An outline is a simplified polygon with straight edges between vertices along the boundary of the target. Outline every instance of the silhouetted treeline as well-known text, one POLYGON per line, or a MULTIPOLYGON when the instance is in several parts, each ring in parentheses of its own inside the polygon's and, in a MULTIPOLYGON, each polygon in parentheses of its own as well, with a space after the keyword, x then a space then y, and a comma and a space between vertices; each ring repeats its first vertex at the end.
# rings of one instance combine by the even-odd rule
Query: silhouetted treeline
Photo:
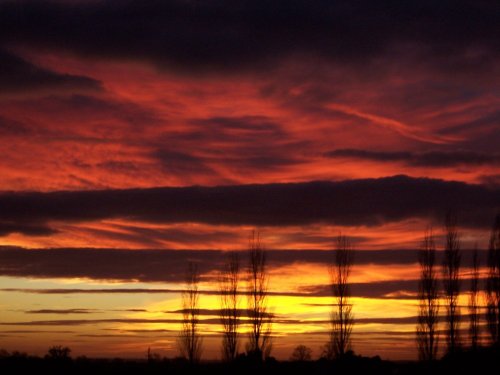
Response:
POLYGON ((436 249, 434 237, 431 229, 425 234, 423 244, 419 254, 420 275, 419 288, 419 308, 417 328, 417 345, 420 359, 428 363, 437 360, 440 338, 443 336, 446 343, 445 358, 452 358, 456 359, 465 352, 477 352, 481 346, 487 346, 498 353, 500 346, 500 213, 496 216, 489 240, 486 285, 480 286, 480 264, 477 245, 472 253, 472 257, 470 273, 470 285, 467 308, 469 312, 468 340, 464 341, 460 336, 461 313, 459 300, 461 289, 463 274, 461 270, 462 257, 460 235, 457 224, 457 217, 448 212, 445 222, 445 239, 443 259, 441 269, 443 285, 442 292, 438 287, 438 279, 436 271, 436 249), (444 335, 439 335, 440 315, 440 303, 444 304, 445 311, 444 322, 444 335), (481 307, 486 309, 486 325, 481 325, 481 307), (481 340, 481 329, 486 329, 490 340, 481 340), (480 298, 482 289, 485 293, 485 302, 480 298), (464 351, 464 342, 468 349, 464 351))
POLYGON ((44 358, 34 357, 16 352, 11 354, 0 350, 0 373, 35 371, 42 373, 166 373, 209 373, 222 373, 255 374, 257 367, 260 373, 305 373, 330 374, 335 368, 338 372, 381 374, 397 373, 401 374, 442 373, 469 374, 480 366, 498 366, 500 343, 500 214, 496 216, 489 240, 486 282, 484 286, 480 285, 480 264, 477 247, 472 254, 467 310, 469 311, 468 330, 463 329, 466 322, 460 322, 460 292, 464 274, 461 268, 462 257, 460 235, 456 217, 450 214, 445 219, 445 239, 442 265, 437 264, 435 239, 431 228, 426 232, 418 258, 419 270, 417 345, 420 362, 392 362, 358 356, 352 351, 351 341, 354 319, 349 283, 349 277, 354 266, 352 245, 348 237, 341 235, 337 238, 334 258, 329 268, 333 298, 330 335, 319 360, 313 361, 311 349, 304 345, 298 345, 292 353, 291 361, 279 362, 271 356, 272 344, 272 326, 275 316, 269 305, 269 275, 266 252, 258 232, 251 232, 246 267, 241 267, 239 255, 230 252, 226 263, 221 266, 218 282, 220 295, 221 349, 222 361, 202 362, 203 338, 201 330, 199 291, 201 276, 195 263, 188 263, 182 299, 182 323, 178 342, 180 357, 175 359, 162 358, 148 350, 146 360, 102 360, 82 358, 71 359, 69 347, 53 346, 44 358), (439 348, 443 340, 446 344, 443 358, 439 359, 439 348), (246 339, 245 351, 240 352, 244 326, 246 339), (246 309, 241 308, 242 296, 246 296, 246 309), (467 340, 459 336, 459 332, 469 332, 467 340), (439 312, 442 306, 444 310, 443 320, 439 312), (482 339, 488 333, 489 340, 482 339))
POLYGON ((222 362, 218 361, 202 362, 193 365, 188 360, 181 358, 163 358, 155 355, 141 360, 133 359, 92 359, 84 357, 73 358, 69 357, 60 358, 29 356, 20 352, 9 353, 0 351, 0 368, 2 374, 42 374, 61 375, 65 374, 84 375, 98 375, 102 374, 111 375, 163 374, 180 375, 188 374, 253 375, 282 375, 306 374, 310 375, 353 374, 387 375, 448 374, 452 373, 456 375, 476 373, 489 368, 496 370, 498 361, 497 352, 490 348, 481 348, 476 351, 464 351, 458 356, 433 362, 399 361, 388 361, 382 360, 378 357, 367 357, 357 356, 349 352, 340 360, 330 361, 323 358, 315 361, 280 361, 270 358, 262 362, 257 362, 245 356, 239 356, 234 362, 222 362))
MULTIPOLYGON (((419 359, 429 364, 438 360, 440 341, 446 342, 445 356, 449 358, 468 350, 477 351, 482 345, 500 349, 500 214, 496 217, 490 238, 488 253, 488 272, 484 288, 480 286, 480 267, 477 246, 472 255, 467 309, 469 313, 467 341, 459 337, 462 331, 460 298, 463 278, 461 240, 456 215, 450 211, 444 220, 444 233, 443 258, 440 267, 436 262, 436 242, 431 228, 425 234, 418 260, 420 268, 418 298, 417 346, 419 359), (482 340, 481 308, 486 309, 486 321, 491 341, 482 340), (482 303, 481 290, 485 290, 486 302, 482 303), (439 311, 444 311, 443 318, 439 311)), ((271 357, 273 312, 269 311, 268 298, 269 279, 266 254, 258 232, 253 231, 249 241, 248 262, 244 278, 246 287, 240 287, 240 258, 234 253, 230 254, 219 275, 220 317, 222 331, 221 358, 227 362, 233 362, 243 357, 258 363, 271 357), (246 315, 241 315, 240 298, 241 294, 247 294, 246 315), (241 333, 243 326, 247 337, 244 353, 240 353, 241 333)), ((350 296, 349 278, 353 265, 353 252, 351 243, 348 237, 339 234, 336 243, 335 257, 329 269, 332 289, 333 304, 329 339, 323 347, 322 358, 339 362, 347 355, 352 356, 351 338, 354 322, 353 307, 350 296)), ((198 284, 200 280, 194 264, 189 264, 183 301, 183 323, 179 341, 180 355, 193 365, 201 360, 202 338, 199 329, 198 284)), ((306 346, 299 345, 291 356, 302 362, 309 360, 311 355, 306 346)))
MULTIPOLYGON (((229 253, 226 263, 222 265, 218 280, 218 285, 220 296, 220 319, 222 330, 221 355, 223 361, 230 362, 243 357, 258 363, 271 357, 272 345, 272 331, 274 315, 270 310, 268 297, 269 279, 266 253, 258 231, 253 231, 249 239, 248 262, 244 277, 247 288, 241 288, 240 257, 234 252, 229 253), (247 337, 244 355, 240 351, 241 334, 240 330, 242 325, 246 325, 247 337), (246 296, 246 319, 242 319, 240 295, 242 291, 246 296)), ((351 346, 351 335, 354 323, 349 283, 349 278, 353 264, 353 251, 350 239, 346 236, 340 234, 337 238, 334 260, 329 268, 332 289, 333 307, 330 318, 331 326, 329 339, 323 347, 323 351, 320 356, 329 360, 335 359, 339 360, 349 353, 352 355, 351 346)), ((199 289, 200 277, 195 264, 189 262, 186 274, 185 289, 182 295, 182 310, 183 316, 178 345, 180 355, 193 365, 200 361, 202 350, 202 338, 199 326, 199 289)))

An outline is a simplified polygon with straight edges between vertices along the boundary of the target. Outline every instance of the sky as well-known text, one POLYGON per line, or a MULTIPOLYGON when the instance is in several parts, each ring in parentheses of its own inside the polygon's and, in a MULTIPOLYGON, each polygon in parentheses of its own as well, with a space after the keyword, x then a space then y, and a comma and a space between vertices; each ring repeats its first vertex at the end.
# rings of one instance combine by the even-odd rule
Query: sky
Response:
MULTIPOLYGON (((357 253, 351 277, 354 311, 353 349, 358 353, 393 359, 416 359, 415 336, 416 295, 418 274, 417 253, 426 229, 432 226, 439 251, 443 249, 443 224, 447 211, 457 216, 464 261, 462 276, 468 278, 471 248, 486 249, 491 227, 500 205, 500 4, 496 1, 305 1, 74 0, 26 1, 0 0, 0 348, 43 354, 50 345, 69 345, 75 355, 144 357, 148 347, 163 355, 176 356, 184 271, 191 260, 201 266, 203 359, 220 357, 220 330, 216 278, 229 250, 239 251, 244 265, 251 231, 258 230, 268 254, 270 279, 269 306, 275 315, 273 355, 286 360, 296 345, 308 344, 317 358, 328 337, 331 304, 328 268, 338 233, 348 235, 357 253)), ((464 281, 461 301, 466 305, 468 283, 464 281)))

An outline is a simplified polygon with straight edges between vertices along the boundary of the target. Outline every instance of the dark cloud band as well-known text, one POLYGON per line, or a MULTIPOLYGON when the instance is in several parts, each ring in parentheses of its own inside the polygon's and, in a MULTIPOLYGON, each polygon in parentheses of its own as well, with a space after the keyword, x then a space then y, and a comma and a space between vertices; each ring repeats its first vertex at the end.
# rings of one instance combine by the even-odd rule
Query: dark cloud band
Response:
MULTIPOLYGON (((39 289, 1 289, 5 292, 14 292, 46 294, 181 294, 185 276, 186 265, 189 261, 198 263, 203 281, 216 281, 217 273, 222 267, 227 256, 227 252, 212 250, 129 250, 107 249, 56 249, 28 250, 17 248, 0 248, 0 276, 39 278, 84 278, 96 280, 110 280, 150 282, 167 282, 177 284, 174 288, 153 287, 149 288, 39 289)), ((352 294, 358 297, 375 298, 393 298, 412 299, 416 298, 418 272, 412 279, 352 283, 352 294)), ((311 250, 267 250, 269 266, 278 273, 280 267, 287 267, 298 263, 319 265, 324 267, 325 274, 334 257, 333 251, 311 250)), ((411 266, 417 262, 417 250, 370 250, 368 251, 355 251, 355 267, 367 265, 404 265, 411 266)), ((304 285, 298 290, 283 289, 270 294, 303 297, 323 297, 331 295, 331 286, 326 284, 322 285, 304 285)), ((463 250, 463 266, 468 267, 472 258, 471 250, 463 250)), ((215 295, 219 293, 216 289, 201 289, 202 294, 215 295)), ((486 264, 486 252, 480 252, 481 264, 486 264)), ((247 260, 245 254, 241 254, 240 258, 244 270, 247 260)), ((438 261, 441 261, 441 252, 438 252, 438 261)), ((468 284, 464 282, 464 291, 468 284)), ((242 289, 241 294, 247 293, 242 289)))
MULTIPOLYGON (((5 193, 0 195, 0 227, 16 227, 15 231, 22 232, 21 225, 38 228, 47 235, 51 222, 75 222, 93 221, 111 218, 162 223, 177 223, 194 222, 210 224, 272 226, 302 225, 316 223, 329 223, 343 226, 360 225, 374 226, 417 217, 441 223, 447 211, 453 210, 458 213, 460 226, 489 228, 500 202, 500 189, 478 185, 423 178, 412 178, 405 176, 396 176, 386 178, 325 182, 207 187, 162 188, 90 191, 68 191, 45 193, 5 193)), ((3 229, 4 234, 14 229, 3 229)))
POLYGON ((7 93, 11 94, 31 92, 30 93, 41 91, 46 92, 56 88, 59 91, 84 91, 101 91, 102 87, 100 82, 88 77, 60 73, 37 66, 15 55, 5 51, 0 48, 0 95, 7 93))
POLYGON ((268 66, 287 57, 306 55, 342 62, 364 62, 372 57, 384 54, 394 46, 411 44, 414 49, 430 52, 437 63, 454 63, 456 56, 466 55, 470 49, 482 51, 481 61, 497 57, 497 43, 500 38, 498 24, 499 4, 494 1, 441 1, 438 5, 433 1, 375 2, 367 0, 349 1, 266 1, 262 0, 240 1, 205 1, 155 0, 145 3, 128 0, 103 2, 89 1, 70 2, 4 1, 0 4, 0 43, 14 43, 29 44, 37 47, 67 50, 83 55, 148 60, 160 66, 200 72, 218 70, 227 73, 231 71, 268 66))
POLYGON ((371 151, 356 149, 339 149, 324 154, 328 157, 333 158, 349 158, 381 162, 402 162, 409 165, 424 167, 455 167, 463 165, 475 166, 478 165, 500 165, 500 154, 494 154, 470 151, 439 151, 415 153, 405 151, 397 152, 387 152, 371 151))

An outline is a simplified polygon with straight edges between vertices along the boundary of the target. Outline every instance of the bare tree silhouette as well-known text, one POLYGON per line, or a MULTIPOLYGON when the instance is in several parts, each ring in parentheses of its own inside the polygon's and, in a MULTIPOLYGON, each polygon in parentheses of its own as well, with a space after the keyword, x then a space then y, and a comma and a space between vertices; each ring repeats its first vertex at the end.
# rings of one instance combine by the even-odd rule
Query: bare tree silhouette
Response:
POLYGON ((431 228, 425 234, 421 249, 418 258, 420 269, 419 294, 419 308, 417 330, 416 329, 419 359, 425 361, 432 361, 436 359, 438 350, 438 335, 437 330, 438 326, 439 304, 438 284, 436 273, 436 249, 433 234, 431 228))
POLYGON ((479 322, 478 305, 479 283, 479 258, 477 244, 472 255, 472 266, 469 302, 468 308, 469 310, 469 333, 471 345, 471 350, 477 350, 479 343, 479 322))
POLYGON ((353 318, 352 307, 350 300, 350 290, 348 281, 353 262, 353 253, 350 241, 346 236, 340 235, 337 238, 334 264, 329 267, 330 275, 332 286, 332 290, 335 301, 334 307, 331 316, 331 328, 332 328, 330 340, 326 347, 327 357, 342 358, 351 348, 351 335, 354 322, 353 318))
POLYGON ((293 351, 291 356, 290 359, 292 361, 301 361, 299 362, 310 361, 312 358, 312 349, 304 345, 298 345, 293 351))
POLYGON ((491 339, 492 345, 500 348, 500 214, 497 214, 490 238, 488 252, 488 262, 487 293, 487 319, 488 327, 491 339))
POLYGON ((178 341, 179 348, 181 355, 186 358, 192 365, 200 361, 202 350, 202 339, 200 335, 199 328, 199 273, 196 264, 190 262, 187 269, 185 283, 185 289, 182 294, 183 317, 181 330, 178 341))
POLYGON ((268 311, 268 292, 269 276, 267 270, 267 261, 265 251, 261 243, 260 236, 258 232, 253 231, 249 241, 249 263, 247 279, 248 279, 248 305, 249 321, 251 326, 249 334, 249 340, 246 347, 248 356, 260 361, 264 358, 268 357, 271 351, 272 347, 271 337, 273 316, 268 311))
POLYGON ((45 355, 45 359, 61 361, 65 361, 70 360, 70 356, 71 350, 69 347, 64 346, 57 345, 59 346, 53 346, 49 348, 47 354, 45 355))
POLYGON ((222 356, 224 361, 231 361, 235 359, 238 353, 239 342, 238 339, 238 331, 240 315, 239 312, 239 293, 240 271, 239 258, 237 253, 232 252, 229 256, 227 261, 220 275, 219 280, 220 304, 220 318, 223 329, 222 350, 222 356))
POLYGON ((446 219, 445 225, 446 235, 446 243, 444 251, 444 257, 442 266, 442 270, 444 291, 444 297, 446 305, 446 335, 447 349, 448 353, 455 353, 460 347, 459 325, 460 323, 460 308, 458 302, 460 291, 460 267, 461 261, 460 244, 460 240, 457 228, 457 223, 456 216, 448 212, 446 219))
POLYGON ((148 363, 152 363, 161 361, 161 355, 151 350, 151 347, 148 347, 146 354, 146 358, 148 363))

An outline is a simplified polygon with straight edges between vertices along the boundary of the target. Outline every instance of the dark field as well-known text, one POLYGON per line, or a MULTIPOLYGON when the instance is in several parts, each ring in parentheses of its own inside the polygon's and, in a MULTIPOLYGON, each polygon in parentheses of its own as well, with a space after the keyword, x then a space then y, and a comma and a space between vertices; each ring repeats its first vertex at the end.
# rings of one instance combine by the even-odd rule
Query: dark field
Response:
POLYGON ((21 373, 34 374, 135 374, 234 374, 238 375, 291 374, 375 374, 480 374, 487 373, 496 374, 500 368, 500 356, 498 350, 488 348, 479 350, 474 353, 470 352, 463 352, 452 358, 444 358, 433 363, 425 363, 413 361, 401 362, 386 361, 376 357, 371 358, 352 355, 341 361, 330 361, 321 359, 316 361, 278 361, 272 358, 264 362, 258 363, 251 361, 245 357, 241 357, 233 363, 209 362, 203 362, 193 365, 182 359, 155 358, 150 360, 110 359, 93 359, 82 357, 74 358, 58 358, 29 356, 23 353, 3 353, 0 359, 1 374, 17 374, 21 373))

